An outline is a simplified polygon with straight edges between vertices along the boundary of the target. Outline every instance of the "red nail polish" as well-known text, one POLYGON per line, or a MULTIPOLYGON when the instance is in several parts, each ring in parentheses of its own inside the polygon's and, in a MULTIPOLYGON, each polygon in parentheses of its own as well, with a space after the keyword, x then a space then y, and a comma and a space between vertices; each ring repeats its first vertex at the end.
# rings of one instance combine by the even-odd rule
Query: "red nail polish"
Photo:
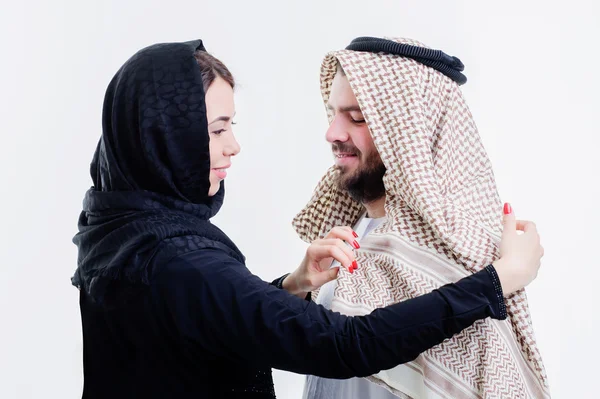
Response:
POLYGON ((354 231, 352 231, 353 235, 353 236, 357 238, 358 236, 358 234, 354 231))
POLYGON ((356 270, 358 267, 357 261, 355 259, 352 264, 353 269, 356 270))
POLYGON ((349 271, 352 275, 354 273, 354 269, 353 268, 349 268, 349 271))
POLYGON ((353 241, 352 245, 357 249, 361 248, 360 247, 359 243, 355 240, 356 241, 353 241))
POLYGON ((504 205, 504 209, 503 211, 505 215, 508 215, 512 213, 512 208, 510 204, 509 203, 505 203, 504 205))

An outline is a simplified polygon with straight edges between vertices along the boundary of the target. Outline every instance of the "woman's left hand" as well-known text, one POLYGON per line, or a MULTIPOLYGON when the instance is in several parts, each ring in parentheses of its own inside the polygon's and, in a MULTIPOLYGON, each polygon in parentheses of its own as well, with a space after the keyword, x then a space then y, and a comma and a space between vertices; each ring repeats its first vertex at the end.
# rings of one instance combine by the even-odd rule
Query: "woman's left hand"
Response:
POLYGON ((330 267, 333 260, 336 260, 351 273, 357 268, 357 264, 354 258, 350 245, 355 248, 359 247, 356 240, 357 234, 349 227, 345 226, 343 227, 335 227, 322 239, 313 241, 307 250, 307 254, 299 267, 284 280, 282 286, 287 291, 302 298, 306 297, 307 293, 312 291, 333 280, 337 277, 339 271, 339 267, 330 267))

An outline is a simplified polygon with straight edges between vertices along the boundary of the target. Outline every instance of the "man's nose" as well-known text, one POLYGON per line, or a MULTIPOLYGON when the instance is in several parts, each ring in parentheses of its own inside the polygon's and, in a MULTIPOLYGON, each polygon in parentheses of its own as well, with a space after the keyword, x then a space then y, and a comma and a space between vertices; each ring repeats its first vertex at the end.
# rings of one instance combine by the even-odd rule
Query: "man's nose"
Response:
POLYGON ((347 132, 344 127, 343 121, 337 115, 332 121, 326 133, 326 139, 329 143, 340 142, 344 142, 348 141, 349 137, 347 132))

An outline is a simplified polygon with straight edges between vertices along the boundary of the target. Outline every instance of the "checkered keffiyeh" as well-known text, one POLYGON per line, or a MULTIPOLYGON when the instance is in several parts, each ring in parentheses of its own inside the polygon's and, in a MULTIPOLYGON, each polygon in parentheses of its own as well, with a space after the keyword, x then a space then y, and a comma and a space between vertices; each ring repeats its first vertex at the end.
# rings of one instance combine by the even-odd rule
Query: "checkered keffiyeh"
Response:
MULTIPOLYGON (((338 63, 343 67, 387 171, 384 177, 387 221, 362 240, 357 259, 362 268, 352 275, 341 268, 331 310, 353 315, 366 314, 375 309, 424 294, 479 270, 498 257, 498 245, 502 229, 501 220, 502 204, 498 195, 491 165, 481 141, 475 124, 458 85, 445 75, 412 59, 390 54, 342 50, 329 53, 321 65, 321 91, 326 104, 338 63)), ((414 361, 368 378, 404 398, 550 398, 547 378, 535 340, 525 291, 521 291, 507 298, 508 319, 503 321, 487 319, 480 321, 452 338, 422 354, 414 361)), ((294 226, 302 239, 309 242, 324 236, 332 227, 343 225, 353 226, 365 209, 334 185, 336 169, 332 167, 320 181, 309 203, 294 219, 294 226)), ((405 39, 389 39, 425 48, 420 42, 405 39)))

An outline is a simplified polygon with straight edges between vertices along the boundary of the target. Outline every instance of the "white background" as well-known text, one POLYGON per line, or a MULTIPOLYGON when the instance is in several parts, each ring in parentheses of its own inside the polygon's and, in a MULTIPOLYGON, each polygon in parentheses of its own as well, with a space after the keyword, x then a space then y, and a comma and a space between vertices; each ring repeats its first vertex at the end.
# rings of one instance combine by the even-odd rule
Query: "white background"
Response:
MULTIPOLYGON (((463 59, 469 81, 463 88, 493 163, 502 200, 511 201, 518 216, 537 221, 546 251, 541 274, 528 291, 538 341, 556 398, 598 398, 600 312, 598 308, 600 236, 598 138, 599 83, 598 68, 599 9, 595 2, 578 0, 553 4, 547 1, 470 2, 466 1, 238 1, 80 1, 3 2, 0 13, 0 154, 1 200, 0 273, 0 398, 78 398, 82 388, 82 344, 77 290, 69 284, 76 262, 76 247, 71 243, 84 192, 91 184, 88 169, 99 135, 102 99, 107 84, 121 64, 138 49, 157 42, 203 39, 208 50, 224 61, 237 78, 237 135, 243 149, 230 172, 225 206, 215 220, 245 252, 251 270, 269 280, 297 267, 306 246, 296 238, 289 222, 309 198, 318 179, 332 161, 324 136, 327 122, 319 91, 319 66, 325 52, 345 47, 353 38, 362 35, 411 37, 463 59)), ((278 398, 300 398, 304 378, 277 370, 275 380, 278 398)))

